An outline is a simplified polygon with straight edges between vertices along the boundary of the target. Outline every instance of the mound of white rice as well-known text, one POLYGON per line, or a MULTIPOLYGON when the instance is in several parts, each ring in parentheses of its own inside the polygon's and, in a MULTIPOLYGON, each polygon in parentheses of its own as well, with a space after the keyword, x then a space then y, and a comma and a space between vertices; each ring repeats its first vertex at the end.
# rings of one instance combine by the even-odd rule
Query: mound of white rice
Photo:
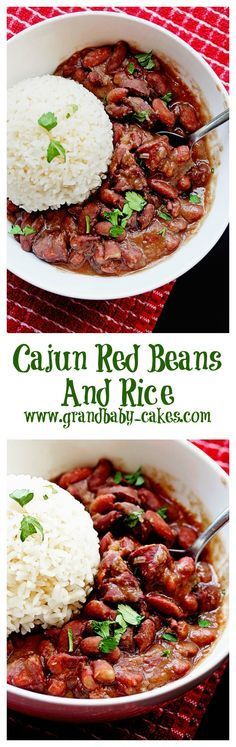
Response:
POLYGON ((36 625, 40 624, 45 628, 53 625, 60 626, 71 618, 72 613, 78 611, 92 589, 99 562, 99 541, 90 516, 83 506, 67 492, 43 479, 22 475, 11 475, 8 479, 8 541, 7 545, 8 557, 8 634, 14 631, 28 632, 36 625), (44 537, 39 530, 22 541, 20 537, 22 519, 28 516, 36 518, 43 529, 44 537), (23 508, 9 495, 17 490, 26 489, 35 495, 23 508))
POLYGON ((28 212, 60 207, 60 205, 80 203, 89 197, 91 191, 99 187, 112 156, 112 125, 103 105, 92 93, 76 82, 59 76, 46 75, 21 81, 8 90, 8 197, 16 205, 22 207, 28 212), (51 137, 62 145, 66 153, 66 161, 61 157, 55 157, 49 164, 47 160, 47 150, 51 137), (44 113, 52 112, 57 119, 57 125, 49 132, 38 124, 38 120, 44 113))

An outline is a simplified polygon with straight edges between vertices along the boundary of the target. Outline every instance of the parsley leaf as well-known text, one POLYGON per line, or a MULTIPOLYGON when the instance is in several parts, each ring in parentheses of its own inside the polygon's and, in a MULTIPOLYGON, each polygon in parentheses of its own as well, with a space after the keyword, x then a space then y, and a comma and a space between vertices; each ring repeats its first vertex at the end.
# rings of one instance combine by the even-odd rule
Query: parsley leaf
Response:
POLYGON ((158 514, 165 520, 167 517, 168 509, 165 507, 161 507, 161 508, 157 510, 157 514, 158 514))
POLYGON ((134 528, 139 522, 144 511, 141 509, 130 513, 129 515, 125 516, 124 522, 131 528, 134 528))
POLYGON ((164 227, 158 231, 158 235, 162 236, 164 238, 166 234, 166 229, 167 231, 166 227, 164 227))
POLYGON ((146 479, 142 476, 141 471, 142 467, 139 468, 134 472, 133 473, 125 474, 124 477, 126 481, 129 484, 138 487, 144 484, 145 480, 146 479))
POLYGON ((92 628, 94 632, 102 637, 108 637, 110 634, 110 626, 111 622, 109 620, 101 621, 92 620, 92 628))
POLYGON ((56 126, 58 122, 57 118, 53 112, 48 112, 41 115, 41 116, 38 120, 38 124, 48 131, 52 129, 56 126))
POLYGON ((191 193, 189 197, 189 202, 193 204, 200 204, 201 202, 201 200, 198 194, 196 193, 191 193))
POLYGON ((16 224, 17 225, 12 226, 8 233, 11 235, 20 235, 27 236, 36 233, 35 229, 34 229, 30 226, 26 225, 22 230, 21 227, 16 224))
POLYGON ((89 234, 91 229, 91 225, 90 218, 88 215, 85 215, 86 229, 86 234, 89 234))
POLYGON ((10 494, 10 497, 14 500, 22 507, 28 503, 33 499, 34 495, 34 493, 26 489, 18 489, 16 490, 10 494))
POLYGON ((198 618, 198 623, 199 627, 204 628, 211 627, 211 623, 208 619, 204 618, 198 618))
POLYGON ((52 139, 49 144, 47 151, 47 160, 50 164, 52 160, 57 157, 62 157, 64 162, 66 162, 66 152, 64 148, 60 142, 53 139, 52 139))
POLYGON ((125 200, 130 209, 134 211, 141 212, 147 203, 147 202, 138 192, 132 191, 127 191, 125 195, 125 200))
POLYGON ((171 650, 169 649, 164 649, 161 655, 163 657, 167 657, 171 654, 171 650))
POLYGON ((176 635, 173 633, 165 633, 161 635, 162 639, 169 641, 176 641, 178 640, 176 635))
POLYGON ((172 220, 172 216, 170 214, 163 210, 158 210, 158 216, 167 221, 168 221, 172 220))
POLYGON ((114 476, 114 482, 119 485, 122 480, 122 473, 119 471, 117 471, 114 476))
POLYGON ((127 624, 136 626, 140 624, 143 619, 143 616, 139 614, 128 605, 126 604, 118 604, 118 612, 120 613, 127 624))
POLYGON ((112 226, 109 232, 109 233, 112 238, 116 238, 118 236, 122 235, 124 231, 124 227, 118 225, 116 226, 112 226))
POLYGON ((140 111, 135 113, 134 116, 139 122, 143 122, 150 119, 150 114, 148 110, 140 110, 140 111))
POLYGON ((129 73, 132 74, 134 73, 135 69, 135 64, 132 62, 129 63, 127 68, 129 73))
POLYGON ((74 112, 78 111, 78 106, 76 104, 72 104, 70 107, 70 111, 66 114, 66 117, 67 119, 71 117, 73 113, 76 113, 74 112))
POLYGON ((68 628, 68 649, 69 653, 73 653, 74 648, 73 643, 73 632, 71 628, 68 628))
POLYGON ((172 93, 170 91, 165 94, 165 95, 161 97, 162 101, 167 105, 171 102, 172 97, 172 93))
POLYGON ((42 540, 44 540, 44 533, 43 528, 39 521, 34 517, 30 516, 26 516, 22 519, 21 523, 20 528, 21 529, 20 536, 21 541, 23 542, 31 535, 38 532, 42 535, 42 540))
POLYGON ((104 653, 108 653, 112 651, 117 647, 118 643, 117 639, 114 635, 113 637, 107 637, 103 638, 99 645, 99 649, 104 653))
POLYGON ((152 58, 152 50, 148 51, 150 52, 144 53, 140 53, 136 55, 135 56, 135 57, 138 61, 140 65, 148 70, 150 70, 154 68, 155 67, 155 63, 152 58))

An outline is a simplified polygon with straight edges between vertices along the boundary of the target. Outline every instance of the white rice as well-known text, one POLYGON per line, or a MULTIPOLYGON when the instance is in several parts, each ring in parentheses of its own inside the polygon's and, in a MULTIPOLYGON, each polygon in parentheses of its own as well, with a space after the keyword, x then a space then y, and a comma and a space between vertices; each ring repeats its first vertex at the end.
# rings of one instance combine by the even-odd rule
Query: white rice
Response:
POLYGON ((8 479, 8 541, 7 545, 8 557, 8 634, 14 631, 28 632, 36 625, 40 624, 45 628, 49 626, 60 626, 71 618, 72 613, 78 611, 93 587, 94 579, 99 563, 99 541, 90 516, 83 506, 66 491, 41 478, 30 477, 29 475, 11 475, 8 479), (20 535, 20 527, 23 517, 27 515, 36 518, 44 529, 44 540, 38 531, 21 542, 20 535), (33 499, 22 508, 9 494, 24 487, 35 495, 33 499), (47 501, 42 497, 48 495, 47 501))
POLYGON ((91 191, 99 187, 105 174, 112 155, 112 125, 102 103, 92 93, 76 82, 59 76, 46 75, 39 77, 31 78, 21 81, 8 90, 8 197, 13 203, 29 212, 50 208, 57 208, 64 204, 81 203, 89 197, 91 191), (62 157, 55 157, 49 164, 47 160, 47 150, 51 137, 61 143, 66 152, 66 160, 64 164, 62 157), (49 132, 38 124, 38 119, 47 112, 53 112, 57 118, 57 125, 49 132), (78 107, 77 111, 73 111, 73 105, 78 107))

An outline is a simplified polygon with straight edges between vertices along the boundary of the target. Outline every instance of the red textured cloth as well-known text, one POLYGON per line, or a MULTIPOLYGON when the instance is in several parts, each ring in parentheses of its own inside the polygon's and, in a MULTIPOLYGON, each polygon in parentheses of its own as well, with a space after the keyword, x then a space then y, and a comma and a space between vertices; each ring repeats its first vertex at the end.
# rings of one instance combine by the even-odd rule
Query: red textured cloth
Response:
MULTIPOLYGON (((152 332, 174 283, 168 284, 154 291, 127 299, 111 301, 94 301, 73 300, 40 290, 9 273, 8 292, 8 332, 116 332, 152 332)), ((116 13, 123 12, 143 18, 166 28, 187 42, 207 60, 227 88, 228 83, 229 13, 228 9, 223 7, 211 8, 202 7, 176 8, 171 7, 151 8, 130 7, 124 8, 109 7, 109 8, 93 7, 93 10, 108 10, 116 13)), ((54 16, 86 10, 86 8, 74 7, 38 7, 32 8, 8 7, 8 34, 9 38, 27 27, 54 16)))
MULTIPOLYGON (((204 715, 226 668, 227 663, 223 663, 221 667, 194 689, 188 691, 180 698, 153 709, 143 716, 117 722, 107 722, 99 724, 66 725, 49 722, 9 713, 8 729, 8 739, 55 739, 68 741, 72 739, 87 740, 157 740, 193 740, 204 715)), ((229 468, 229 442, 225 440, 202 440, 193 442, 218 463, 227 473, 229 468)), ((227 733, 227 723, 224 729, 227 733)))

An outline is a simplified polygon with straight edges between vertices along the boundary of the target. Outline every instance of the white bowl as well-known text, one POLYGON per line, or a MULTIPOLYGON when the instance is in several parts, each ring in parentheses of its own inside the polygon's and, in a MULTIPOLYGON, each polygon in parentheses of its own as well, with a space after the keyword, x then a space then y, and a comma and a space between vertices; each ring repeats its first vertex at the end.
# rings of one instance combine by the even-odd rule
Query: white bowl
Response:
MULTIPOLYGON (((159 441, 58 441, 35 441, 9 441, 8 446, 8 468, 10 473, 26 473, 51 479, 64 470, 69 470, 77 465, 94 465, 100 457, 105 456, 114 460, 117 466, 123 466, 126 470, 131 471, 141 464, 148 474, 156 473, 171 485, 175 497, 203 516, 212 520, 228 506, 228 477, 219 466, 196 447, 188 442, 167 440, 159 441)), ((185 677, 162 687, 141 694, 103 700, 66 699, 59 697, 52 697, 20 689, 13 686, 8 686, 8 703, 10 708, 37 717, 73 721, 94 721, 126 718, 143 713, 155 706, 180 696, 187 690, 194 687, 219 666, 228 653, 227 622, 224 629, 207 656, 185 677)), ((220 539, 213 541, 215 565, 227 591, 228 532, 225 527, 220 534, 220 539)), ((225 612, 226 616, 227 594, 225 598, 225 612)))
MULTIPOLYGON (((209 66, 197 52, 175 35, 162 28, 147 21, 122 14, 96 11, 92 13, 73 13, 42 22, 18 34, 8 42, 8 84, 11 86, 24 78, 53 72, 59 63, 78 49, 88 46, 110 43, 123 39, 143 50, 152 49, 162 57, 172 61, 184 80, 193 88, 201 91, 201 98, 212 118, 227 107, 227 94, 221 82, 209 66)), ((64 296, 96 300, 128 297, 157 288, 180 276, 201 260, 218 241, 228 222, 228 132, 227 125, 222 125, 211 140, 217 166, 212 203, 208 213, 202 221, 198 231, 184 244, 172 254, 156 263, 134 273, 118 277, 104 277, 74 273, 46 263, 36 258, 33 253, 25 253, 13 237, 8 236, 8 267, 15 274, 38 287, 64 296)))

